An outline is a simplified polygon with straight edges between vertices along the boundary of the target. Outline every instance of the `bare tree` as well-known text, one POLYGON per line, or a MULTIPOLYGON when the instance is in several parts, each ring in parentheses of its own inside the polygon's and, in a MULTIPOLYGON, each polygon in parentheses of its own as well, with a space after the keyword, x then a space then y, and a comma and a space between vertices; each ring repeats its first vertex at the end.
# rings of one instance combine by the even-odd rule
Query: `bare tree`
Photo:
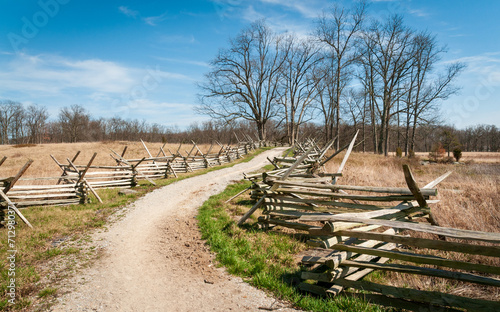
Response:
POLYGON ((288 51, 282 49, 282 37, 273 33, 262 19, 252 24, 241 32, 239 36, 230 40, 230 48, 222 49, 217 56, 211 63, 212 71, 206 74, 204 83, 200 85, 202 91, 201 98, 201 104, 196 108, 197 112, 208 115, 214 118, 221 118, 227 120, 232 120, 242 118, 256 123, 259 139, 266 140, 266 123, 276 115, 279 82, 283 65, 288 51))
POLYGON ((9 144, 13 134, 17 140, 16 134, 20 129, 17 128, 22 126, 22 122, 18 122, 21 114, 24 114, 24 109, 21 103, 9 100, 0 101, 0 135, 2 144, 9 144))
POLYGON ((400 112, 394 110, 394 105, 403 94, 400 89, 401 84, 407 76, 412 66, 413 47, 412 43, 413 35, 413 31, 403 24, 403 20, 401 16, 395 15, 382 24, 375 20, 364 35, 364 44, 365 52, 363 57, 363 61, 370 69, 370 74, 377 77, 378 86, 372 83, 374 107, 380 114, 380 126, 378 134, 377 152, 388 156, 389 132, 389 128, 391 117, 400 112))
POLYGON ((26 117, 25 122, 27 127, 28 133, 28 137, 29 143, 43 143, 43 137, 48 118, 49 116, 46 108, 35 104, 27 107, 26 112, 26 117))
POLYGON ((63 137, 62 139, 71 142, 76 142, 84 140, 86 136, 86 130, 88 126, 90 119, 90 115, 82 106, 78 105, 73 105, 71 106, 62 108, 59 114, 59 120, 62 131, 63 137))
POLYGON ((436 105, 439 100, 445 100, 460 90, 452 84, 452 83, 465 67, 465 65, 459 62, 448 64, 442 72, 434 75, 435 65, 441 58, 441 54, 445 52, 445 48, 437 45, 436 38, 427 33, 422 33, 415 36, 414 41, 414 53, 407 100, 408 116, 406 128, 406 149, 414 149, 417 126, 419 122, 430 122, 436 115, 437 107, 436 105), (409 118, 413 118, 411 122, 408 121, 409 118), (410 132, 410 123, 412 124, 410 132))
POLYGON ((316 78, 318 70, 318 65, 321 60, 318 46, 308 40, 300 40, 294 35, 289 35, 285 40, 289 52, 286 56, 286 61, 282 69, 282 78, 280 81, 280 91, 279 104, 282 106, 288 140, 292 146, 298 138, 300 125, 309 120, 306 118, 312 107, 312 103, 316 95, 317 89, 316 87, 320 80, 316 78))
MULTIPOLYGON (((357 59, 358 55, 355 43, 357 36, 362 29, 362 25, 365 15, 365 3, 361 2, 351 10, 336 6, 327 14, 325 14, 319 19, 316 31, 316 35, 318 39, 329 47, 327 54, 329 60, 326 64, 328 69, 328 83, 325 90, 330 98, 330 101, 324 101, 323 113, 328 124, 325 125, 327 132, 327 140, 333 138, 333 128, 335 123, 335 135, 340 137, 340 102, 343 91, 352 76, 352 67, 357 59)), ((339 140, 337 140, 337 150, 339 147, 339 140)))

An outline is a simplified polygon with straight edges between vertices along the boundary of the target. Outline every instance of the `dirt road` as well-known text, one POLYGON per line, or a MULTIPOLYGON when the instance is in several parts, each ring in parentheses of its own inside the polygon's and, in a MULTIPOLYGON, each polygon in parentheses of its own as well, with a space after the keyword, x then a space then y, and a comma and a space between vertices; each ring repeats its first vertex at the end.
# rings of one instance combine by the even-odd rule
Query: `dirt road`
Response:
MULTIPOLYGON (((213 256, 200 238, 195 217, 198 208, 209 196, 219 193, 233 180, 241 180, 243 172, 250 172, 259 168, 266 164, 266 157, 281 154, 283 147, 257 155, 252 161, 181 181, 151 192, 132 205, 124 218, 110 226, 109 231, 92 236, 99 246, 106 246, 104 255, 92 267, 81 272, 74 280, 75 290, 58 298, 59 303, 53 307, 53 311, 256 311, 261 307, 283 307, 283 304, 268 296, 263 292, 251 287, 240 279, 228 275, 221 269, 215 268, 212 263, 213 256)), ((277 311, 292 311, 291 309, 283 308, 277 311)))

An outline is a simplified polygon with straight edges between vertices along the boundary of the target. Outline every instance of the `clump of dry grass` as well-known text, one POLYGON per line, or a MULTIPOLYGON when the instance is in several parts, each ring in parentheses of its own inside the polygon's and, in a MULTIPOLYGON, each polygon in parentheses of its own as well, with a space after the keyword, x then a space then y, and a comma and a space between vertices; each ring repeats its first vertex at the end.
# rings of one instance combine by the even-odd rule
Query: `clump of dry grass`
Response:
MULTIPOLYGON (((491 232, 500 232, 500 194, 499 190, 500 180, 500 153, 464 153, 464 159, 470 164, 440 164, 422 165, 418 159, 409 160, 404 158, 388 157, 373 154, 353 153, 350 158, 339 181, 339 184, 402 187, 406 187, 402 166, 403 163, 409 163, 417 183, 421 187, 448 171, 454 171, 451 175, 437 186, 439 203, 431 206, 434 217, 440 226, 471 230, 491 232)), ((500 289, 493 287, 487 287, 422 276, 394 273, 384 273, 388 283, 398 286, 408 286, 412 288, 438 291, 471 297, 479 297, 492 300, 500 300, 500 289)), ((440 253, 432 250, 433 254, 456 260, 500 266, 500 258, 496 257, 474 256, 455 253, 440 253)), ((340 155, 326 165, 329 172, 335 172, 344 155, 340 155)), ((407 232, 413 236, 430 238, 427 234, 407 232)))
POLYGON ((34 147, 38 145, 34 144, 30 144, 30 143, 28 144, 17 144, 12 146, 15 148, 30 147, 34 147))

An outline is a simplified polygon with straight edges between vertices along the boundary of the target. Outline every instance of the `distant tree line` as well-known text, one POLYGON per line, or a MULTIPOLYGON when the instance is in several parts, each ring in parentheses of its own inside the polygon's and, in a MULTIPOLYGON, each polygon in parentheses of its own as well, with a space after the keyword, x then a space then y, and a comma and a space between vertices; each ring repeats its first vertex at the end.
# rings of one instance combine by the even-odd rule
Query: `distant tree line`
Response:
MULTIPOLYGON (((352 127, 360 129, 365 149, 385 155, 399 147, 407 155, 413 151, 425 149, 434 138, 427 130, 442 122, 438 115, 440 103, 460 90, 452 83, 464 68, 464 64, 457 62, 438 64, 446 50, 431 32, 414 29, 405 24, 404 18, 399 15, 392 15, 380 20, 368 16, 365 2, 360 2, 349 8, 334 6, 318 18, 311 36, 304 38, 292 33, 275 33, 262 19, 254 22, 229 41, 228 47, 222 48, 211 62, 211 68, 200 85, 200 103, 196 111, 219 120, 247 120, 252 122, 260 140, 269 138, 267 123, 283 126, 287 140, 291 145, 304 134, 304 127, 311 122, 322 126, 318 130, 326 141, 338 136, 336 144, 337 149, 348 134, 342 130, 352 127)), ((470 143, 467 148, 474 149, 470 143)))
MULTIPOLYGON (((51 120, 46 107, 35 105, 26 106, 18 102, 7 100, 0 100, 0 144, 30 144, 76 142, 113 141, 137 141, 141 139, 151 142, 162 142, 177 143, 195 141, 199 143, 210 143, 216 141, 225 144, 235 143, 238 141, 259 140, 255 124, 248 121, 238 121, 226 122, 219 120, 211 120, 199 123, 193 123, 184 129, 149 123, 137 120, 125 120, 119 117, 109 118, 95 118, 80 105, 74 105, 62 108, 57 117, 51 120)), ((460 147, 464 151, 498 151, 500 147, 500 131, 495 125, 478 125, 459 130, 452 127, 427 124, 418 127, 416 136, 415 151, 430 151, 434 145, 439 143, 445 148, 452 150, 456 147, 460 147)), ((269 141, 287 143, 288 130, 284 124, 279 124, 272 118, 266 125, 266 131, 269 141)), ((324 125, 307 122, 301 125, 299 140, 310 138, 325 142, 327 138, 324 134, 324 125)), ((340 131, 345 134, 339 141, 341 145, 346 144, 360 125, 352 123, 340 123, 340 131)), ((355 150, 366 152, 375 150, 372 140, 365 140, 355 150)), ((397 137, 407 129, 402 126, 390 125, 390 137, 397 137)), ((396 139, 391 141, 390 150, 394 151, 401 143, 396 139)), ((371 137, 371 128, 365 128, 365 137, 371 137)))
MULTIPOLYGON (((175 143, 195 141, 201 143, 208 143, 214 141, 218 141, 222 143, 234 143, 238 140, 247 141, 246 135, 251 135, 251 140, 258 140, 253 134, 253 128, 248 122, 234 122, 228 123, 220 121, 207 121, 199 124, 195 123, 182 130, 177 127, 169 127, 155 123, 151 124, 143 120, 126 120, 119 117, 107 118, 94 118, 82 105, 74 105, 62 108, 56 118, 50 118, 46 107, 37 105, 30 105, 26 106, 19 102, 8 100, 0 100, 0 144, 29 144, 73 142, 114 141, 137 141, 141 139, 151 142, 168 142, 175 143)), ((280 136, 272 131, 270 136, 275 137, 280 136)))

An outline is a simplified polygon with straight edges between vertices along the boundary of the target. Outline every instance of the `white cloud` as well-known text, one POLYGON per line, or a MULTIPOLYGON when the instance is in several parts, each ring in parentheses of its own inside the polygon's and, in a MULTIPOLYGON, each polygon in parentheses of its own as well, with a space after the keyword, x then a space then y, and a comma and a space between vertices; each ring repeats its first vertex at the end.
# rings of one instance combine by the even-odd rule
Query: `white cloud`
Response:
POLYGON ((260 0, 262 3, 267 4, 279 5, 300 13, 302 15, 307 18, 317 18, 322 9, 314 3, 317 1, 312 1, 290 0, 260 0))
POLYGON ((245 9, 243 10, 242 17, 246 20, 250 22, 253 22, 257 20, 261 19, 265 17, 264 15, 256 11, 252 5, 250 5, 245 9))
POLYGON ((465 72, 463 76, 473 77, 477 84, 479 78, 482 84, 492 85, 496 86, 500 85, 500 52, 494 52, 490 53, 485 53, 477 55, 464 57, 459 58, 444 62, 442 63, 447 64, 455 62, 461 62, 467 65, 465 72))
POLYGON ((430 13, 422 9, 409 9, 408 12, 409 13, 412 15, 414 15, 420 17, 426 17, 430 15, 430 13))
POLYGON ((204 67, 210 67, 210 65, 206 62, 199 61, 193 60, 188 60, 172 58, 158 57, 154 57, 157 59, 163 61, 174 63, 182 64, 186 64, 204 67))
POLYGON ((162 14, 157 16, 150 16, 142 17, 140 12, 136 10, 133 10, 125 6, 121 6, 118 8, 120 12, 129 17, 136 19, 136 18, 140 17, 142 21, 146 24, 151 26, 155 26, 162 21, 163 21, 168 18, 167 17, 167 11, 162 14))
POLYGON ((129 7, 123 6, 121 6, 118 8, 120 12, 122 12, 124 15, 135 18, 141 14, 138 11, 127 8, 129 7))
POLYGON ((56 93, 75 88, 93 90, 97 92, 123 92, 134 83, 133 73, 130 69, 113 62, 105 61, 97 59, 77 60, 71 60, 59 56, 47 55, 39 55, 33 56, 25 54, 19 54, 9 63, 5 66, 6 70, 0 70, 0 83, 4 90, 34 91, 48 93, 56 93))
POLYGON ((167 12, 166 12, 158 16, 156 16, 144 17, 143 20, 145 23, 151 26, 155 26, 160 22, 166 19, 167 19, 167 12))
POLYGON ((0 66, 0 85, 2 85, 2 93, 20 94, 27 98, 35 99, 41 97, 49 97, 74 98, 76 102, 82 100, 82 96, 94 100, 101 100, 127 96, 135 92, 142 87, 149 92, 152 86, 156 87, 169 80, 192 83, 192 78, 182 74, 164 71, 160 67, 143 69, 125 66, 114 62, 97 59, 76 60, 52 55, 35 55, 19 54, 12 60, 0 66))

